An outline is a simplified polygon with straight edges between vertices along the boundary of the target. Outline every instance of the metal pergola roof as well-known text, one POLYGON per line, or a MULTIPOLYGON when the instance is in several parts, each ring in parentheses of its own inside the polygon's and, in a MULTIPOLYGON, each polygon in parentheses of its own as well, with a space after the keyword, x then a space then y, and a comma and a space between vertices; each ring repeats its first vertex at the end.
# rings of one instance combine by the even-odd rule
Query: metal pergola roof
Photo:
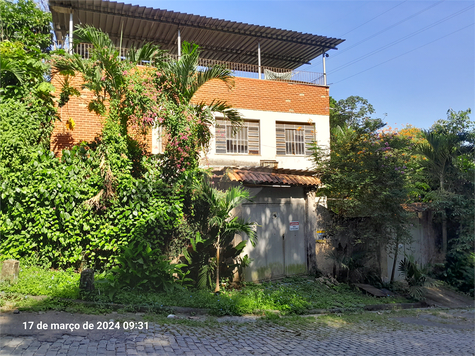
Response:
POLYGON ((197 43, 202 51, 200 57, 214 60, 248 64, 257 64, 257 47, 260 42, 262 66, 290 69, 295 69, 342 43, 343 39, 333 38, 274 28, 229 21, 207 17, 103 0, 49 0, 50 9, 52 13, 54 30, 58 40, 63 40, 68 35, 70 15, 72 11, 74 24, 88 24, 100 29, 108 34, 114 42, 118 43, 122 33, 122 47, 140 46, 144 42, 153 42, 173 54, 177 54, 177 38, 179 29, 182 41, 197 43))

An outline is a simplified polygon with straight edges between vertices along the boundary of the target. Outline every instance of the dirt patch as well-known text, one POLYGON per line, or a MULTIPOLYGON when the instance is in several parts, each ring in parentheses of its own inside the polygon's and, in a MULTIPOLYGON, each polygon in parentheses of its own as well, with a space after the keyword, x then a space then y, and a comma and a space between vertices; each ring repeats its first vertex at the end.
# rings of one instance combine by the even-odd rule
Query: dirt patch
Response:
POLYGON ((410 316, 391 318, 403 323, 410 324, 448 329, 469 330, 475 331, 475 309, 469 310, 440 310, 429 313, 422 313, 415 316, 410 316))
POLYGON ((426 303, 431 306, 451 308, 471 308, 475 307, 475 303, 474 299, 467 296, 445 288, 441 287, 427 287, 423 289, 425 289, 426 303))

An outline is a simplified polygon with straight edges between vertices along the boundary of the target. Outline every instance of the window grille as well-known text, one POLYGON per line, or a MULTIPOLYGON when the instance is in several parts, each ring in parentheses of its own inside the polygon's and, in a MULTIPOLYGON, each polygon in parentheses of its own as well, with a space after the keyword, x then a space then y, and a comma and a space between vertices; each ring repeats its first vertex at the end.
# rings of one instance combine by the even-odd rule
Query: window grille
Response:
POLYGON ((247 120, 243 122, 241 126, 236 133, 236 127, 233 127, 229 121, 221 119, 216 119, 216 126, 215 134, 216 138, 216 154, 248 154, 259 155, 259 121, 253 121, 247 120))
POLYGON ((311 148, 312 144, 315 140, 315 125, 312 123, 292 123, 276 122, 276 155, 303 155, 307 156, 312 154, 311 148))
POLYGON ((304 129, 285 129, 286 154, 291 155, 289 154, 298 155, 304 155, 305 148, 304 139, 304 129))
POLYGON ((248 127, 241 127, 237 132, 233 132, 233 126, 226 126, 226 139, 227 153, 248 153, 248 127))

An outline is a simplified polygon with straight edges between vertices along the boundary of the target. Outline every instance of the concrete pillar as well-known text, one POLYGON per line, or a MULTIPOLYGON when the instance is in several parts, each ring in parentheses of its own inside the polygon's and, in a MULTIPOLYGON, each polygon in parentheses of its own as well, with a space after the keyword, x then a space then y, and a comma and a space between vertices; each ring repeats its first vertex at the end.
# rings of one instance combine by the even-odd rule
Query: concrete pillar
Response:
POLYGON ((177 40, 178 50, 178 61, 181 57, 181 33, 179 28, 178 30, 178 36, 177 40))
POLYGON ((73 14, 72 9, 70 13, 69 26, 69 46, 68 51, 69 49, 69 54, 73 54, 73 14))
POLYGON ((327 55, 329 54, 323 53, 322 59, 323 69, 323 73, 324 83, 325 87, 327 85, 327 81, 326 66, 325 58, 329 56, 327 55))
POLYGON ((261 79, 262 79, 261 76, 261 55, 260 42, 258 42, 258 78, 261 79))
POLYGON ((2 270, 0 276, 0 282, 9 281, 10 283, 14 283, 17 282, 19 275, 19 261, 11 259, 9 260, 5 260, 2 265, 2 270))
POLYGON ((88 268, 89 269, 86 269, 81 272, 79 289, 81 293, 94 291, 95 288, 94 283, 94 272, 93 270, 88 268))

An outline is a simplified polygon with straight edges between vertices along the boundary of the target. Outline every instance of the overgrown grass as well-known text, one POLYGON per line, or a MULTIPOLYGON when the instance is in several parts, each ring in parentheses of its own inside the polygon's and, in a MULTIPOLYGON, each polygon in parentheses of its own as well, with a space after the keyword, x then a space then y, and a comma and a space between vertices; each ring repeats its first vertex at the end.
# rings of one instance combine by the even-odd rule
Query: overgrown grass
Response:
POLYGON ((153 311, 167 313, 170 306, 201 308, 208 309, 210 314, 218 316, 227 315, 259 314, 270 316, 269 312, 278 312, 282 315, 304 314, 316 309, 328 309, 341 308, 360 311, 365 305, 407 302, 404 298, 377 298, 365 295, 347 285, 329 286, 316 282, 312 278, 302 277, 289 278, 279 281, 259 284, 249 283, 241 290, 222 291, 219 295, 203 290, 192 290, 179 286, 169 293, 143 292, 131 290, 112 290, 102 277, 96 278, 96 292, 84 299, 97 303, 94 307, 64 300, 69 299, 74 300, 79 298, 79 275, 71 270, 59 271, 32 266, 22 266, 18 283, 14 284, 4 283, 0 285, 0 295, 4 305, 7 300, 10 307, 39 310, 52 309, 87 312, 108 311, 107 303, 125 304, 127 310, 135 310, 139 307, 145 307, 153 311), (39 299, 30 296, 49 296, 45 299, 39 299))
POLYGON ((0 291, 8 293, 15 293, 24 295, 39 296, 53 296, 61 298, 77 299, 79 295, 79 281, 80 275, 71 269, 65 271, 59 270, 46 269, 41 267, 33 266, 21 266, 17 283, 11 284, 7 282, 0 284, 0 291))

